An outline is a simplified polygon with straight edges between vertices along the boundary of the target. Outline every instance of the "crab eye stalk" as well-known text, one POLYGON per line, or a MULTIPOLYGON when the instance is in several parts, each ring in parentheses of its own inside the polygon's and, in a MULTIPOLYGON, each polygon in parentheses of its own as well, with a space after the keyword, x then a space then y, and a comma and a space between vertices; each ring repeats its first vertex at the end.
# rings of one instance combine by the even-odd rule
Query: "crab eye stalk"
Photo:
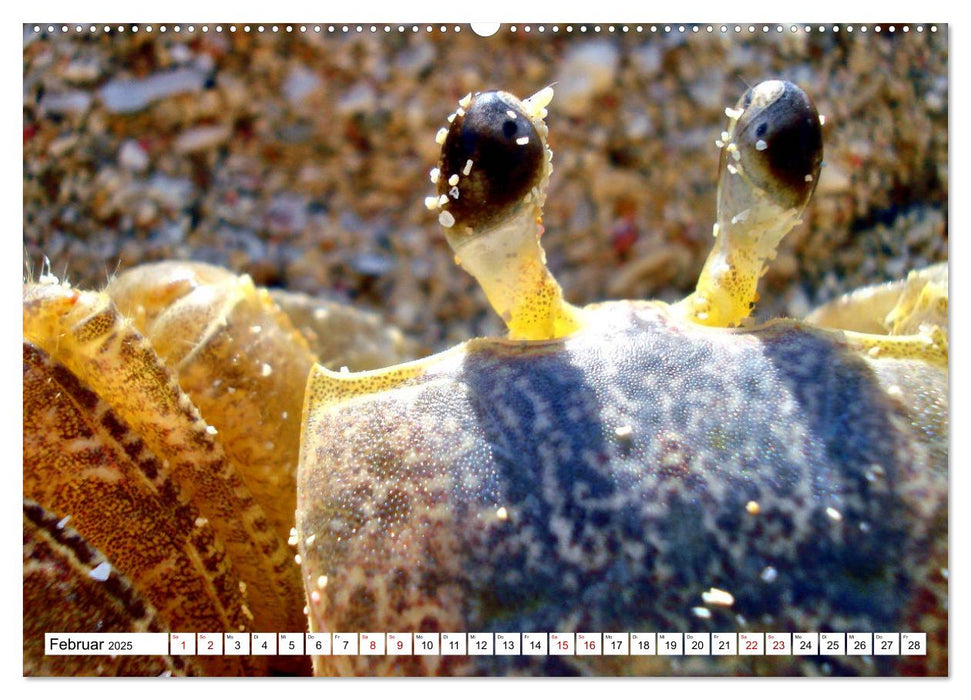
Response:
POLYGON ((817 110, 805 92, 791 82, 774 80, 764 82, 748 90, 729 114, 735 117, 728 132, 729 139, 722 152, 719 185, 719 213, 736 216, 752 206, 757 206, 760 199, 767 199, 784 210, 796 209, 801 212, 811 197, 817 182, 823 154, 821 123, 817 110))
POLYGON ((774 259, 779 241, 797 224, 815 189, 823 157, 821 120, 811 100, 798 86, 786 81, 770 80, 761 83, 747 91, 734 107, 725 110, 730 122, 716 143, 722 150, 719 177, 715 244, 700 275, 696 291, 677 306, 687 318, 707 326, 736 326, 749 315, 757 299, 757 285, 768 261, 774 259))
POLYGON ((546 145, 520 101, 505 91, 478 93, 472 98, 467 110, 460 107, 450 125, 441 151, 437 189, 441 209, 451 215, 458 230, 469 228, 479 230, 495 224, 508 216, 544 178, 546 145))
POLYGON ((426 206, 436 212, 458 262, 477 279, 493 308, 507 325, 510 340, 546 340, 566 336, 579 328, 581 312, 562 299, 562 290, 545 265, 545 254, 540 244, 542 207, 551 169, 552 155, 546 144, 545 107, 552 98, 552 89, 547 87, 524 101, 503 90, 466 95, 436 139, 442 148, 438 166, 431 171, 431 180, 436 186, 436 195, 426 198, 426 206))

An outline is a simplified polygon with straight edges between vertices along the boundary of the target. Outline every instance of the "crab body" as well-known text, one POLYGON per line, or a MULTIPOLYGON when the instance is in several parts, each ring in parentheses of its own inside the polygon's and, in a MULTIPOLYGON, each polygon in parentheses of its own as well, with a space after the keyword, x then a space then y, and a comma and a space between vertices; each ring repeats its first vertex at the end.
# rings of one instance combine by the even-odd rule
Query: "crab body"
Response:
MULTIPOLYGON (((380 372, 350 380, 317 372, 308 386, 305 444, 318 446, 303 461, 328 468, 304 469, 299 477, 298 526, 313 628, 332 631, 370 630, 524 632, 892 630, 930 628, 919 607, 935 545, 946 523, 947 376, 940 370, 903 360, 868 359, 835 335, 788 320, 745 331, 708 329, 676 320, 662 304, 623 302, 598 305, 588 326, 567 338, 537 343, 477 339, 435 358, 365 399, 330 401, 342 382, 381 383, 380 372), (711 588, 729 592, 735 603, 707 605, 704 597, 711 588)), ((606 672, 621 662, 607 658, 482 656, 465 659, 462 671, 479 675, 531 670, 540 673, 606 672)), ((368 673, 453 671, 454 657, 317 658, 318 670, 368 673)), ((622 666, 628 672, 752 672, 767 662, 732 656, 688 664, 659 655, 622 666)), ((804 672, 821 659, 786 658, 775 670, 804 672)), ((891 672, 892 660, 879 658, 869 672, 891 672)))

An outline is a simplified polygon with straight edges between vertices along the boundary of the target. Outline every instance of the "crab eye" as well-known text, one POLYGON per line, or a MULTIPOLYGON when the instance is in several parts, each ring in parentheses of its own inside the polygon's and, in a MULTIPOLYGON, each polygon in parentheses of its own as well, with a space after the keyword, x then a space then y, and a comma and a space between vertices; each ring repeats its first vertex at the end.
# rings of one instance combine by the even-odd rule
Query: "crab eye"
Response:
POLYGON ((773 80, 761 83, 748 91, 737 104, 737 109, 742 110, 734 129, 734 139, 743 169, 752 180, 784 208, 801 208, 807 203, 815 188, 822 159, 822 136, 819 116, 813 103, 803 90, 788 81, 773 80))
POLYGON ((519 100, 508 93, 494 91, 475 94, 467 108, 458 111, 449 128, 442 148, 437 186, 439 196, 445 195, 441 208, 451 214, 457 226, 468 226, 474 229, 485 228, 503 219, 543 178, 545 143, 519 100))

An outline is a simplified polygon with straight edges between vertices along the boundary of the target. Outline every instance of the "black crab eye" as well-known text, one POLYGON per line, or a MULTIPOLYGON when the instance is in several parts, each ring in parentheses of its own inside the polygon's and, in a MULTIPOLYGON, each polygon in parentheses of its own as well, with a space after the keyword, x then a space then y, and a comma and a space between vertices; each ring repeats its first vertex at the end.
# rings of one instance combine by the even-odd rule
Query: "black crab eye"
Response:
POLYGON ((545 144, 519 100, 501 90, 475 94, 467 107, 458 111, 449 128, 443 144, 438 168, 437 195, 446 197, 440 208, 453 216, 455 226, 482 229, 500 221, 542 180, 544 170, 545 144))
POLYGON ((733 140, 737 148, 743 170, 756 184, 772 196, 779 205, 788 208, 803 208, 815 189, 823 156, 822 133, 819 114, 807 94, 792 82, 774 80, 761 83, 752 88, 739 100, 736 109, 743 110, 735 127, 733 140))

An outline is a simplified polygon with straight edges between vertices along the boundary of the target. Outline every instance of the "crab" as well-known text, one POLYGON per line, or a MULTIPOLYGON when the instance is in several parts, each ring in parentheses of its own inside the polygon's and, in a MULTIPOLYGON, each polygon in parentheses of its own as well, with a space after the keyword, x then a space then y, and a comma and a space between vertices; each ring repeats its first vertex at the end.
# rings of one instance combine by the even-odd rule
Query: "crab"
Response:
POLYGON ((125 273, 103 293, 78 291, 44 273, 24 291, 25 671, 44 673, 306 673, 305 657, 162 657, 126 664, 37 655, 33 634, 54 628, 89 631, 446 632, 923 631, 930 642, 926 657, 680 656, 311 656, 315 674, 635 674, 947 673, 947 267, 918 271, 900 283, 866 289, 814 312, 807 320, 749 321, 760 276, 811 197, 822 160, 820 120, 809 98, 792 83, 770 80, 753 88, 730 110, 723 134, 715 244, 694 292, 678 304, 632 300, 573 307, 544 263, 541 214, 553 162, 545 120, 551 87, 523 101, 503 91, 467 94, 438 136, 443 155, 431 175, 437 193, 428 199, 460 264, 476 278, 509 331, 505 338, 475 338, 433 357, 361 371, 325 369, 288 312, 245 278, 206 266, 174 263, 125 273), (49 589, 74 602, 54 613, 49 589), (296 568, 282 542, 297 547, 296 568))
MULTIPOLYGON (((298 479, 297 529, 312 630, 523 632, 940 630, 946 616, 936 588, 946 556, 947 408, 946 270, 915 275, 909 289, 862 293, 840 307, 850 317, 878 308, 897 292, 890 334, 824 327, 840 315, 824 309, 816 325, 788 319, 747 325, 759 278, 783 235, 796 225, 818 179, 822 155, 820 118, 806 93, 787 81, 766 81, 749 90, 732 109, 719 143, 722 151, 715 244, 693 293, 681 302, 617 301, 577 308, 567 302, 544 261, 541 214, 552 162, 544 119, 550 87, 523 101, 503 91, 467 95, 438 136, 443 155, 430 176, 438 191, 428 199, 460 264, 475 277, 509 330, 506 338, 476 338, 441 354, 382 370, 346 375, 315 366, 308 383, 298 479)), ((876 657, 861 663, 793 657, 497 656, 314 657, 318 673, 729 673, 894 672, 894 660, 876 657)))

